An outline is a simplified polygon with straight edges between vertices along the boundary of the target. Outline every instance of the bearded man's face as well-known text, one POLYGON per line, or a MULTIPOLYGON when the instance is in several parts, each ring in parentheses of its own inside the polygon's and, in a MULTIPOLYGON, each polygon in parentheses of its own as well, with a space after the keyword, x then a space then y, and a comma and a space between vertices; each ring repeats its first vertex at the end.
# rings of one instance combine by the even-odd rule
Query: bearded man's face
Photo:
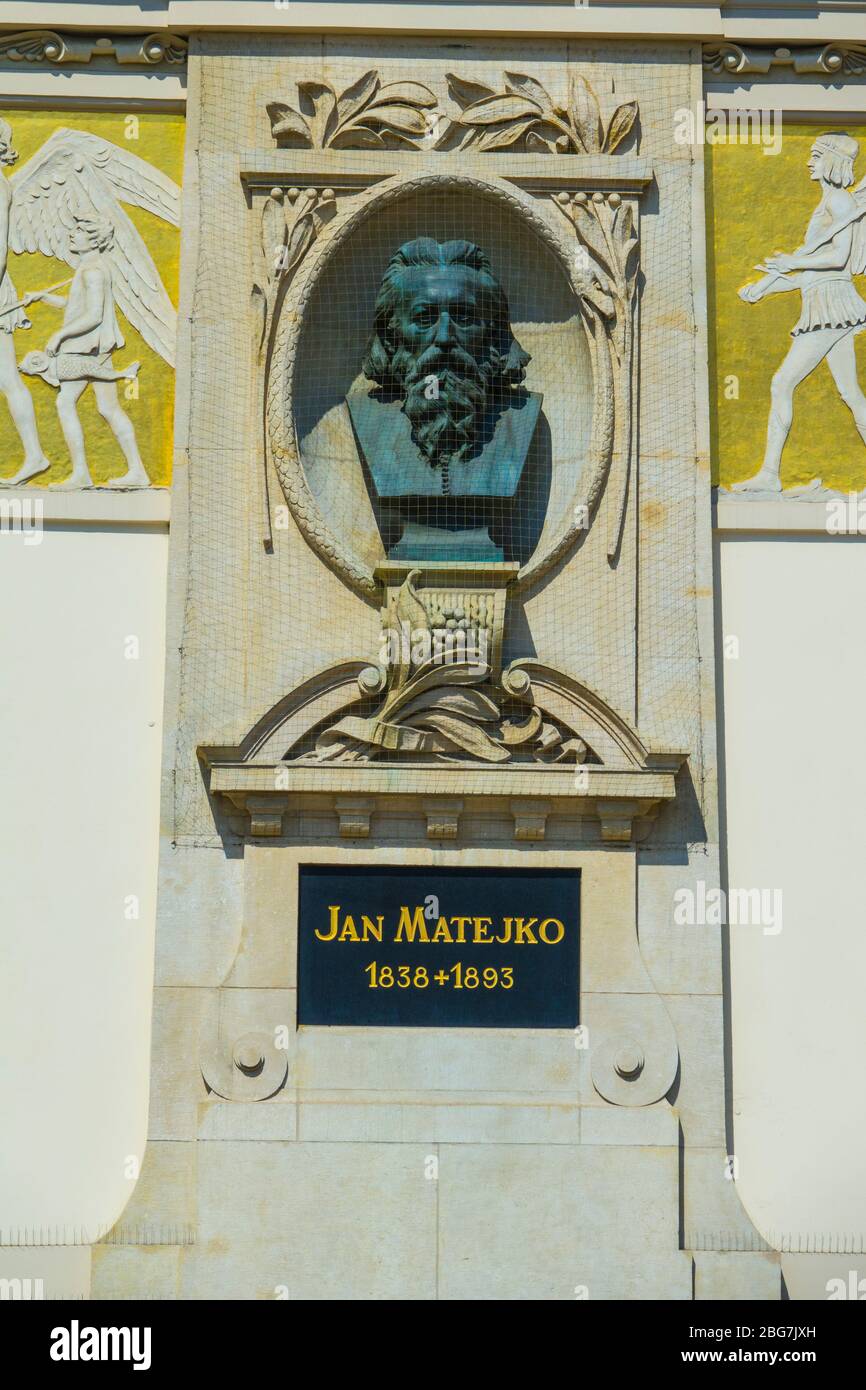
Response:
POLYGON ((400 298, 391 324, 395 346, 390 369, 404 390, 404 410, 410 422, 414 441, 433 465, 446 456, 461 459, 471 453, 481 417, 488 404, 493 384, 501 378, 501 363, 492 348, 491 306, 483 279, 470 267, 452 265, 409 268, 403 273, 400 298))

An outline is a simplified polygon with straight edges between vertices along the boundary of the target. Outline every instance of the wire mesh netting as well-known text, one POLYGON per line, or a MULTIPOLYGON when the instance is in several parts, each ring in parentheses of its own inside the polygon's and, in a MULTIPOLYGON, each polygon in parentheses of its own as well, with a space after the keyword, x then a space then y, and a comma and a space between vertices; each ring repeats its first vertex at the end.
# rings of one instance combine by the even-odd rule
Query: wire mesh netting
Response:
MULTIPOLYGON (((330 530, 370 568, 388 559, 528 563, 566 526, 587 463, 594 403, 591 357, 577 301, 562 264, 526 223, 477 193, 437 187, 388 204, 365 220, 324 267, 305 309, 290 401, 307 485, 330 530)), ((239 56, 227 37, 205 36, 194 43, 190 133, 197 179, 197 251, 192 279, 189 373, 188 557, 178 577, 185 590, 174 794, 177 836, 210 841, 215 830, 194 751, 200 743, 238 742, 266 711, 319 671, 350 658, 375 658, 380 636, 379 603, 361 598, 312 552, 293 520, 275 530, 273 555, 262 547, 264 440, 249 292, 266 187, 247 203, 238 180, 239 151, 274 149, 264 106, 277 97, 296 100, 297 81, 323 73, 339 93, 375 63, 391 81, 406 72, 406 56, 379 39, 376 55, 310 38, 281 53, 263 40, 247 39, 239 56)), ((653 182, 641 202, 640 336, 635 446, 639 466, 629 491, 629 519, 615 564, 607 561, 603 533, 610 497, 585 540, 508 611, 504 660, 533 655, 587 683, 657 743, 691 748, 694 783, 703 783, 695 541, 698 455, 692 249, 695 210, 692 155, 674 143, 672 111, 689 98, 689 64, 637 46, 615 64, 582 64, 608 105, 628 90, 640 97, 641 155, 653 169, 653 182)), ((461 65, 467 77, 496 82, 504 69, 542 65, 550 89, 568 84, 568 51, 524 44, 518 56, 504 44, 480 63, 430 43, 422 78, 447 108, 446 70, 461 65)), ((313 153, 299 150, 294 181, 284 161, 281 187, 334 185, 339 218, 364 184, 339 178, 338 155, 329 151, 317 175, 313 153)), ((543 215, 569 232, 554 204, 556 155, 540 153, 520 166, 543 179, 536 198, 543 215)), ((386 154, 400 172, 435 170, 437 154, 408 148, 386 154)), ((474 175, 508 176, 508 150, 465 156, 474 175)), ((701 837, 694 807, 677 805, 667 823, 671 837, 701 837)), ((271 511, 285 500, 270 470, 271 511)), ((280 312, 294 313, 291 285, 280 312)))

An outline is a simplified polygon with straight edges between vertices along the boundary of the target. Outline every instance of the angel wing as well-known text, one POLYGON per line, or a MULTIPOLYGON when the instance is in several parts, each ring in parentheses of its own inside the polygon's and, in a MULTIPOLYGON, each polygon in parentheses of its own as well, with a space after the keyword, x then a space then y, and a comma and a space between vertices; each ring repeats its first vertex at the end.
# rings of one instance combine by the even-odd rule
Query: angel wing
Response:
POLYGON ((841 231, 853 226, 851 250, 848 265, 852 273, 858 275, 866 273, 866 177, 855 188, 850 189, 855 205, 854 209, 850 211, 808 242, 808 249, 812 251, 832 240, 841 231))
POLYGON ((857 214, 853 221, 853 234, 850 267, 853 274, 860 275, 866 273, 866 177, 851 192, 857 206, 857 214))
POLYGON ((116 305, 149 345, 174 366, 176 327, 176 313, 147 247, 120 202, 139 206, 177 227, 180 219, 180 189, 171 179, 135 155, 91 133, 61 127, 52 134, 39 151, 8 180, 12 195, 8 244, 14 252, 38 252, 75 266, 69 239, 76 217, 109 220, 114 230, 114 244, 104 253, 109 266, 116 305))

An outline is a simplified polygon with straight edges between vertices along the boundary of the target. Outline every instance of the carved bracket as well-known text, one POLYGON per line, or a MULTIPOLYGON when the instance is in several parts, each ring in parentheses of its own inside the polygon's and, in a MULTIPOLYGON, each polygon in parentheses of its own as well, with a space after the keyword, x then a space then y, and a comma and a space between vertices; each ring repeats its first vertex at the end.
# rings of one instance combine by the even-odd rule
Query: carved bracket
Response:
POLYGON ((765 75, 775 67, 791 69, 797 75, 821 74, 838 76, 866 74, 866 44, 841 42, 797 47, 742 45, 731 42, 705 46, 703 52, 703 65, 705 70, 718 74, 765 75))
POLYGON ((123 36, 116 34, 109 37, 77 33, 60 33, 50 30, 28 30, 0 36, 0 57, 15 62, 46 62, 59 65, 74 63, 86 64, 95 58, 113 57, 119 65, 152 66, 161 64, 176 65, 186 64, 188 45, 186 38, 166 32, 156 32, 146 35, 123 36))
MULTIPOLYGON (((319 839, 323 814, 335 817, 337 835, 343 839, 369 839, 372 816, 385 816, 424 825, 426 838, 457 840, 461 815, 470 808, 465 794, 470 763, 441 764, 437 769, 402 768, 400 781, 395 781, 393 762, 315 767, 308 764, 246 764, 215 758, 210 762, 209 787, 250 838, 307 837, 306 812, 311 814, 310 833, 319 839), (264 798, 270 802, 270 816, 263 822, 260 810, 264 798)), ((541 841, 548 837, 553 824, 567 818, 569 842, 588 839, 619 846, 632 845, 645 839, 661 807, 675 798, 675 773, 646 769, 630 772, 589 765, 576 777, 574 769, 548 769, 529 775, 523 768, 489 768, 472 776, 471 814, 510 825, 513 838, 518 842, 541 841)))

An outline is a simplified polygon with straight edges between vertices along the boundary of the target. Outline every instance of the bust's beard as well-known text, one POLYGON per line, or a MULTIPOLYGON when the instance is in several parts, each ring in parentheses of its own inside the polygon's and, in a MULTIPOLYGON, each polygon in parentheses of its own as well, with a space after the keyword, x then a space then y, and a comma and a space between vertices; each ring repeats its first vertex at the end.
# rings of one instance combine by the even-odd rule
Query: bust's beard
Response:
POLYGON ((403 410, 410 422, 413 440, 430 464, 436 467, 445 457, 458 462, 471 454, 489 398, 492 378, 501 370, 491 357, 480 363, 460 346, 454 345, 446 352, 431 346, 417 358, 403 347, 395 351, 391 365, 393 374, 401 383, 404 394, 403 410), (431 399, 427 398, 428 382, 433 375, 438 379, 438 395, 431 399))

